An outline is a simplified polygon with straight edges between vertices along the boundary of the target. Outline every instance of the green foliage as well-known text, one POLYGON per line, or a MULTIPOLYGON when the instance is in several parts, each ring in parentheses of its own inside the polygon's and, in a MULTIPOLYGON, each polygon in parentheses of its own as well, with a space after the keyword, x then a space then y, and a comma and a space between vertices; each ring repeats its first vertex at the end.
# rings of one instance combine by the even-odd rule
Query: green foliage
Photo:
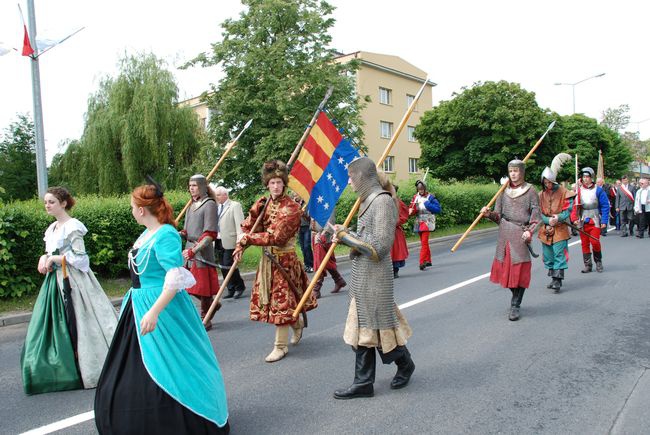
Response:
POLYGON ((206 173, 221 154, 232 133, 238 132, 249 119, 253 118, 253 124, 230 154, 218 174, 222 182, 247 202, 261 192, 259 172, 263 162, 271 158, 278 158, 287 161, 330 84, 335 88, 328 104, 330 117, 349 132, 362 133, 356 127, 361 125, 359 113, 360 105, 354 91, 354 79, 348 74, 358 67, 356 63, 342 65, 333 61, 336 54, 329 46, 331 39, 328 33, 334 22, 330 15, 334 9, 327 2, 316 0, 242 0, 247 9, 236 19, 230 19, 221 23, 223 40, 212 44, 212 51, 198 56, 187 65, 220 66, 226 76, 203 98, 214 112, 209 125, 212 142, 218 145, 204 149, 206 165, 199 171, 206 173))
POLYGON ((476 83, 470 88, 465 88, 450 101, 443 101, 436 107, 425 113, 420 123, 416 128, 416 136, 422 145, 421 167, 430 167, 432 176, 443 179, 455 178, 460 179, 476 175, 487 176, 496 181, 504 175, 507 162, 517 156, 522 160, 550 122, 550 116, 536 104, 535 94, 522 89, 517 83, 497 82, 476 83))
POLYGON ((622 132, 625 127, 629 124, 630 117, 629 112, 630 109, 628 104, 623 104, 616 108, 609 108, 604 111, 603 110, 601 124, 616 132, 622 132))
POLYGON ((36 195, 37 185, 35 143, 35 134, 33 122, 25 114, 17 114, 18 121, 12 123, 5 131, 4 136, 0 142, 0 182, 2 186, 0 193, 0 200, 5 201, 30 199, 36 195))
POLYGON ((192 164, 205 140, 197 119, 190 107, 178 107, 178 90, 172 74, 166 69, 163 61, 148 53, 138 56, 127 56, 120 61, 120 74, 115 78, 106 78, 101 82, 99 90, 89 98, 86 124, 81 141, 70 143, 65 153, 54 158, 52 166, 53 179, 59 184, 69 186, 75 193, 98 193, 104 195, 123 193, 142 183, 147 173, 163 184, 175 188, 186 185, 188 177, 187 168, 192 164))

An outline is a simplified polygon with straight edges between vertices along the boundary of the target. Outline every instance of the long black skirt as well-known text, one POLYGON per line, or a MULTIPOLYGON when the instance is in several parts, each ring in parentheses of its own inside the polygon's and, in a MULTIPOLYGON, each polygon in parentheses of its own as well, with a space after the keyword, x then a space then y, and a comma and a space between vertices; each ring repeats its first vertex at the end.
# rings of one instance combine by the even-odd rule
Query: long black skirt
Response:
POLYGON ((96 425, 100 434, 214 434, 229 434, 229 423, 221 427, 191 411, 175 400, 164 391, 152 380, 143 363, 130 298, 121 316, 100 377, 96 392, 94 408, 96 425))

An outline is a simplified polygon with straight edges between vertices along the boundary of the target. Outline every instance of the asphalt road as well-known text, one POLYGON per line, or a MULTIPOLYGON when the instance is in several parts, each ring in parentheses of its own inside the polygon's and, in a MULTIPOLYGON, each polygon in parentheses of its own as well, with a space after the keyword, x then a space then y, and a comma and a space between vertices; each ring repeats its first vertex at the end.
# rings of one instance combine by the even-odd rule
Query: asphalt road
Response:
MULTIPOLYGON (((341 338, 347 310, 347 292, 331 296, 332 280, 327 277, 318 309, 311 312, 303 340, 280 362, 269 364, 263 360, 272 347, 274 331, 270 325, 247 321, 247 300, 228 300, 216 316, 216 328, 209 332, 226 381, 232 434, 332 434, 336 433, 463 434, 641 434, 650 432, 650 413, 646 412, 650 394, 650 292, 648 280, 650 240, 618 237, 614 231, 603 240, 605 273, 580 274, 581 258, 579 245, 570 247, 571 259, 562 294, 554 294, 546 288, 548 279, 539 258, 534 263, 531 287, 524 296, 521 321, 507 321, 510 292, 482 278, 465 285, 451 287, 489 272, 496 239, 495 233, 469 238, 454 255, 449 252, 454 240, 432 246, 434 267, 419 272, 414 249, 406 267, 394 284, 398 305, 416 301, 402 310, 415 332, 408 345, 417 367, 409 387, 395 392, 388 387, 396 367, 378 365, 374 398, 342 401, 332 399, 333 390, 350 385, 353 378, 354 354, 341 338), (446 289, 435 297, 425 297, 446 289)), ((0 327, 0 434, 15 434, 91 411, 95 391, 76 391, 27 396, 23 394, 18 362, 26 325, 0 327)), ((59 433, 96 433, 92 419, 63 429, 59 433)), ((347 278, 349 264, 341 268, 347 278)))

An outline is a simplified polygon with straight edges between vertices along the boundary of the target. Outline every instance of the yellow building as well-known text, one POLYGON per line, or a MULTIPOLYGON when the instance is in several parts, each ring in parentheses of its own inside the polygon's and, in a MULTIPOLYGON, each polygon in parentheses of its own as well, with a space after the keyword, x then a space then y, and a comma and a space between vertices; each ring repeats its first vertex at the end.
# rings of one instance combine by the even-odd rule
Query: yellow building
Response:
MULTIPOLYGON (((368 149, 368 156, 375 161, 379 159, 401 121, 404 114, 427 77, 427 73, 397 56, 358 51, 354 53, 339 56, 335 61, 344 63, 354 59, 359 60, 360 66, 356 73, 356 92, 362 99, 369 95, 371 100, 361 112, 363 122, 364 142, 368 149)), ((432 108, 432 87, 437 85, 429 80, 406 126, 399 135, 393 148, 383 164, 384 171, 395 176, 397 180, 408 179, 411 174, 421 172, 418 167, 418 162, 421 152, 420 146, 413 133, 423 113, 432 108)))
MULTIPOLYGON (((359 51, 337 57, 335 62, 346 63, 355 58, 360 64, 355 76, 357 94, 362 99, 368 96, 370 101, 360 113, 363 121, 364 143, 368 150, 368 156, 375 161, 379 159, 411 102, 427 77, 426 72, 396 56, 359 51)), ((432 87, 437 85, 429 80, 425 89, 419 100, 415 110, 410 117, 406 127, 401 132, 391 152, 383 164, 384 171, 394 176, 396 180, 408 179, 411 174, 419 173, 418 162, 421 152, 420 145, 416 140, 413 133, 423 113, 432 108, 432 87)), ((200 96, 178 103, 194 108, 204 129, 208 124, 211 113, 206 104, 200 101, 200 96)))

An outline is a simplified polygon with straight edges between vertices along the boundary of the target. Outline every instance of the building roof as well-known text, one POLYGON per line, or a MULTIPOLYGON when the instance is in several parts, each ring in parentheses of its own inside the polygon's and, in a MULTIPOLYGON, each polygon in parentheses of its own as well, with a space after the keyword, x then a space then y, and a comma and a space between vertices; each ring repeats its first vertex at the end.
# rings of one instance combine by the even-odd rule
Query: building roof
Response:
MULTIPOLYGON (((362 65, 385 71, 422 83, 423 83, 428 74, 414 65, 397 56, 375 53, 364 51, 358 51, 348 54, 343 54, 334 59, 338 62, 345 62, 352 59, 356 59, 360 61, 362 65)), ((429 86, 436 86, 436 83, 428 80, 429 86)))

